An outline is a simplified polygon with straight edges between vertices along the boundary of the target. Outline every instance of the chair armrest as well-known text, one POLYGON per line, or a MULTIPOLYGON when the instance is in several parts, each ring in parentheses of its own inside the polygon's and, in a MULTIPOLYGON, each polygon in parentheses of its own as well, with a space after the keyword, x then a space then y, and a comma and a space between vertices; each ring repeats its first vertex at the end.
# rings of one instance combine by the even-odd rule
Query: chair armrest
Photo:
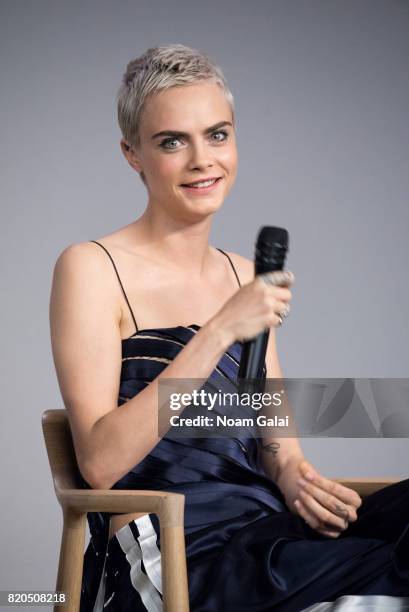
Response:
POLYGON ((368 477, 362 478, 333 478, 332 480, 352 489, 356 491, 361 497, 365 497, 389 485, 399 482, 402 478, 394 477, 378 477, 372 478, 368 477))
POLYGON ((59 502, 64 510, 73 510, 79 513, 96 512, 130 513, 143 512, 152 512, 158 515, 162 526, 167 527, 184 526, 184 508, 185 496, 182 494, 158 491, 128 490, 105 490, 57 489, 56 494, 59 502))

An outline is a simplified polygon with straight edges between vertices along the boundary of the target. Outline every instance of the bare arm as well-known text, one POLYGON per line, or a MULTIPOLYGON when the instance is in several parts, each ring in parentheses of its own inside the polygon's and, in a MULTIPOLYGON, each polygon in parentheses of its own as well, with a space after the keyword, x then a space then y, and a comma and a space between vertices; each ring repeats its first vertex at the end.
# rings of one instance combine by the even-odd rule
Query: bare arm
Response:
POLYGON ((158 382, 164 378, 208 378, 224 353, 234 340, 222 327, 211 320, 199 330, 162 373, 137 395, 118 408, 117 404, 121 367, 120 308, 116 297, 117 285, 107 288, 107 282, 117 282, 113 275, 106 272, 107 260, 96 253, 92 244, 82 243, 67 247, 60 255, 55 265, 50 303, 50 322, 53 356, 63 400, 68 413, 79 468, 85 480, 94 488, 109 488, 143 459, 160 440, 158 433, 158 382))
MULTIPOLYGON (((361 505, 362 501, 357 493, 351 489, 321 476, 317 470, 306 460, 297 437, 274 437, 262 431, 263 438, 259 443, 262 464, 266 473, 280 488, 291 511, 301 515, 313 528, 330 537, 338 537, 340 532, 346 528, 349 523, 345 520, 353 521, 357 520, 356 509, 361 505), (308 473, 312 474, 313 480, 301 486, 299 479, 303 476, 308 481, 308 473), (298 502, 296 506, 296 497, 298 502)), ((270 327, 269 341, 266 354, 267 378, 272 379, 284 379, 277 355, 275 327, 270 327)), ((249 283, 253 275, 253 261, 235 255, 234 260, 241 266, 241 273, 249 283)), ((291 406, 286 406, 287 413, 293 422, 291 406)))
MULTIPOLYGON (((264 435, 259 441, 259 446, 262 463, 265 470, 268 475, 272 480, 276 481, 281 471, 290 460, 304 457, 298 438, 293 438, 287 437, 281 438, 264 435)), ((266 356, 267 378, 272 378, 283 379, 283 375, 279 361, 276 344, 276 330, 271 326, 266 356)), ((240 271, 240 277, 246 282, 250 282, 254 277, 254 261, 236 254, 230 254, 240 271)))
MULTIPOLYGON (((269 477, 276 482, 282 469, 292 460, 299 460, 305 457, 299 442, 298 438, 282 437, 263 435, 259 442, 259 446, 262 463, 265 470, 269 477)), ((272 378, 283 379, 284 377, 279 362, 276 346, 276 337, 275 328, 270 328, 269 340, 266 355, 267 378, 272 378)), ((286 411, 289 415, 293 414, 289 406, 286 411)))

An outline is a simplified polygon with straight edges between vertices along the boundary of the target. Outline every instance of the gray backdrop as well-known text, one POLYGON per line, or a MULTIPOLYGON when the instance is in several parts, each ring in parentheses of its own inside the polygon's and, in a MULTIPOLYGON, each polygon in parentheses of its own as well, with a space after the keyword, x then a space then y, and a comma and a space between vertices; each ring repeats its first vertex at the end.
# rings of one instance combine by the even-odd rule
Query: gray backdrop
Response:
MULTIPOLYGON (((130 222, 142 213, 146 202, 145 188, 121 156, 114 98, 126 63, 150 46, 178 42, 207 51, 223 68, 236 99, 239 171, 235 186, 214 221, 212 240, 214 245, 252 257, 254 238, 261 224, 281 225, 289 229, 291 244, 287 267, 296 274, 291 316, 278 332, 281 363, 286 376, 313 377, 408 377, 408 144, 408 73, 409 3, 402 0, 216 1, 97 1, 79 2, 2 0, 0 20, 2 184, 2 425, 1 430, 2 454, 1 589, 53 589, 56 573, 62 516, 54 495, 40 424, 42 410, 63 407, 54 369, 49 336, 48 307, 53 266, 60 252, 69 244, 96 238, 130 222)), ((408 476, 407 440, 339 440, 302 442, 308 458, 328 476, 408 476)))

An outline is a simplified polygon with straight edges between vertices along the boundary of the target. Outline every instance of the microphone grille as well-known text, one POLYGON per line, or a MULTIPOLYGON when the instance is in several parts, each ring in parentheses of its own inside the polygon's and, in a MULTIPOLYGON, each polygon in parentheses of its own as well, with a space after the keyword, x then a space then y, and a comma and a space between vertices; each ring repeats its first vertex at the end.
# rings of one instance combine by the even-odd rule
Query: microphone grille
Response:
POLYGON ((255 258, 256 274, 264 272, 283 269, 288 247, 289 238, 287 230, 283 228, 272 226, 263 226, 259 232, 256 243, 255 254, 255 258))
POLYGON ((266 244, 264 245, 277 244, 288 249, 288 231, 284 228, 272 226, 263 226, 259 232, 257 239, 257 244, 266 244))

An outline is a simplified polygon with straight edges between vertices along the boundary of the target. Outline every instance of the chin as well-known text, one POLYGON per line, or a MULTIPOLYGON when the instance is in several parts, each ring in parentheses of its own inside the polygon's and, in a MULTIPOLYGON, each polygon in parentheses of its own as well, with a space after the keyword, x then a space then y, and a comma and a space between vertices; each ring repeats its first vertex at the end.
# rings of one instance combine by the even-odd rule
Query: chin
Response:
MULTIPOLYGON (((182 209, 185 211, 184 217, 187 218, 198 220, 205 218, 210 215, 214 214, 221 208, 223 204, 223 200, 210 200, 206 201, 194 202, 189 202, 188 205, 185 204, 182 209)), ((179 212, 181 212, 181 208, 179 208, 179 212)))
POLYGON ((211 194, 196 196, 189 197, 189 195, 182 192, 178 192, 177 199, 179 202, 182 201, 184 205, 190 208, 199 208, 208 206, 215 207, 221 206, 226 196, 225 190, 217 194, 211 194))
POLYGON ((220 198, 214 199, 208 199, 206 200, 204 199, 200 201, 194 201, 190 202, 188 207, 190 211, 199 211, 203 212, 207 211, 211 212, 212 211, 214 212, 218 210, 222 207, 224 200, 220 198))

